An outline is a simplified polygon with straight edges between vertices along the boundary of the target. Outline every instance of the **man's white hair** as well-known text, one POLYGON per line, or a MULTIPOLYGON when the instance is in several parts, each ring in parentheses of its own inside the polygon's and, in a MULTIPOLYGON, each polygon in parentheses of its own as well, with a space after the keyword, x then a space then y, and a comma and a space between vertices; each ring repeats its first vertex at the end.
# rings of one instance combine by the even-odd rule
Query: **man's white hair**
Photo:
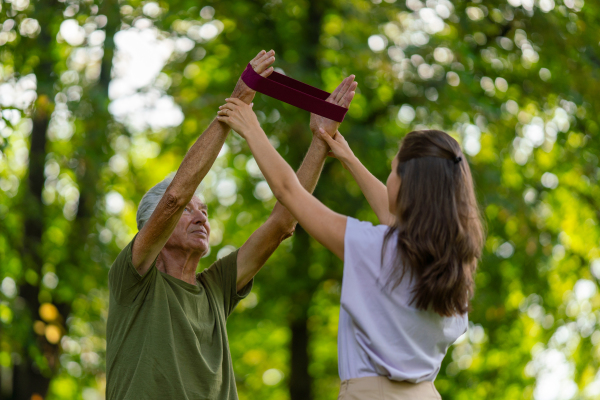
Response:
MULTIPOLYGON (((139 204, 136 216, 137 227, 140 232, 142 228, 149 219, 171 183, 175 174, 171 174, 154 186, 143 196, 139 204)), ((199 191, 197 188, 194 195, 202 199, 199 191)))

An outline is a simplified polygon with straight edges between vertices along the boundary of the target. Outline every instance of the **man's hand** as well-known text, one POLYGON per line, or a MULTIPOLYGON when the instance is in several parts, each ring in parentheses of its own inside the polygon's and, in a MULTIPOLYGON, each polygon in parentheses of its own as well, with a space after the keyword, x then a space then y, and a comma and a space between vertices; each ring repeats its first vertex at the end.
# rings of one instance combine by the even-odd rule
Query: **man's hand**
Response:
MULTIPOLYGON (((357 86, 357 82, 354 82, 355 75, 351 75, 342 81, 330 96, 325 100, 331 103, 347 108, 348 108, 355 94, 355 90, 357 86)), ((314 135, 320 137, 319 132, 319 128, 323 128, 330 136, 334 136, 340 124, 340 123, 318 115, 311 113, 310 124, 310 128, 314 135)))
MULTIPOLYGON (((271 66, 275 60, 275 53, 273 49, 268 52, 261 50, 254 59, 251 60, 250 63, 255 72, 266 78, 273 72, 273 68, 271 66)), ((238 98, 248 104, 252 102, 256 92, 252 89, 248 87, 240 77, 233 92, 231 97, 238 98)))

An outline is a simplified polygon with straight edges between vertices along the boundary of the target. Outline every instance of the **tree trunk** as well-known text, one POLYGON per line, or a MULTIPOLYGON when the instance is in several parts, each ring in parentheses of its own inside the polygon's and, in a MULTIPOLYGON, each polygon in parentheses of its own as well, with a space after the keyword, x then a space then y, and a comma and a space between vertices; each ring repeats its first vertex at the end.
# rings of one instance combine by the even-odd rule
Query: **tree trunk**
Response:
MULTIPOLYGON (((25 196, 24 242, 22 251, 24 268, 34 270, 39 276, 43 259, 41 251, 43 227, 43 212, 42 193, 44 182, 44 171, 46 152, 46 133, 50 117, 51 104, 46 95, 41 95, 38 100, 33 120, 29 158, 29 172, 27 184, 28 191, 25 196)), ((45 355, 49 366, 56 365, 58 354, 58 346, 48 343, 44 337, 35 335, 32 330, 28 336, 24 338, 25 350, 20 362, 14 362, 13 371, 12 399, 30 399, 34 394, 45 395, 49 385, 49 378, 43 375, 34 360, 29 347, 32 345, 40 347, 40 351, 45 355)), ((38 311, 40 306, 38 298, 39 290, 38 286, 26 283, 19 288, 20 296, 24 301, 33 318, 39 319, 38 311)))
POLYGON ((312 383, 312 379, 308 371, 309 363, 308 344, 309 346, 309 334, 307 326, 307 321, 306 314, 291 323, 291 346, 290 350, 291 354, 291 370, 289 386, 291 400, 309 400, 313 398, 311 389, 312 383))
MULTIPOLYGON (((290 400, 312 400, 312 378, 309 372, 310 360, 309 348, 308 311, 312 295, 316 289, 316 284, 306 279, 306 273, 312 257, 309 235, 299 226, 295 229, 293 251, 296 261, 290 272, 290 279, 306 282, 306 286, 292 295, 294 303, 290 317, 291 343, 290 342, 291 362, 289 385, 290 400)), ((305 40, 304 53, 302 58, 307 77, 313 77, 320 76, 316 53, 318 47, 325 0, 311 0, 309 4, 308 17, 305 31, 305 40)), ((290 161, 296 165, 300 164, 302 156, 297 150, 294 154, 290 148, 290 161)), ((302 137, 301 133, 307 129, 308 122, 299 129, 300 133, 293 137, 302 137)), ((298 142, 295 148, 304 148, 298 142)))
MULTIPOLYGON (((48 49, 34 68, 34 73, 37 79, 37 92, 38 96, 32 116, 33 126, 30 141, 28 173, 26 184, 23 188, 24 235, 21 250, 24 271, 33 271, 40 278, 43 263, 42 242, 44 227, 44 206, 42 200, 42 193, 45 181, 44 172, 47 150, 47 130, 54 106, 52 100, 54 93, 53 85, 56 77, 53 71, 52 49, 53 35, 49 30, 51 15, 49 8, 58 6, 58 2, 53 1, 44 5, 36 4, 34 16, 39 22, 42 29, 38 37, 27 41, 36 41, 38 46, 48 49)), ((12 377, 12 394, 9 394, 9 399, 35 399, 35 395, 44 396, 49 386, 51 371, 58 365, 58 345, 49 343, 43 335, 38 335, 31 329, 23 340, 23 351, 18 360, 14 361, 12 377), (42 355, 46 360, 41 366, 34 360, 42 355)), ((19 288, 19 294, 25 305, 32 322, 40 319, 39 312, 40 305, 38 284, 24 282, 19 288)))
MULTIPOLYGON (((310 238, 308 234, 299 224, 295 230, 293 237, 293 252, 295 261, 289 270, 289 279, 297 285, 291 296, 293 300, 292 307, 288 316, 291 335, 290 349, 291 355, 290 359, 291 363, 290 369, 289 390, 291 400, 312 400, 312 378, 309 373, 310 358, 308 349, 309 343, 309 333, 307 325, 308 314, 311 298, 316 286, 314 282, 306 279, 306 273, 312 257, 312 252, 310 246, 310 238)), ((302 151, 290 149, 290 157, 292 165, 299 165, 303 155, 302 151)), ((302 130, 307 130, 305 126, 293 133, 293 137, 301 138, 302 130)), ((296 149, 303 149, 305 144, 298 141, 296 149)))
MULTIPOLYGON (((85 247, 90 232, 91 222, 98 196, 96 185, 99 178, 99 164, 105 161, 107 148, 106 129, 110 116, 107 109, 108 103, 108 89, 114 46, 113 37, 120 25, 118 4, 111 2, 105 2, 103 11, 109 20, 106 30, 107 35, 100 79, 98 84, 87 90, 98 93, 92 97, 92 106, 95 117, 93 121, 87 121, 83 148, 87 150, 78 157, 79 165, 77 173, 80 198, 76 216, 67 244, 72 251, 68 263, 73 264, 83 263, 89 252, 85 247)), ((44 172, 46 157, 47 131, 53 107, 54 84, 57 77, 53 70, 53 61, 50 57, 51 52, 47 51, 47 55, 33 71, 38 79, 38 98, 33 116, 33 126, 30 143, 28 184, 24 204, 24 240, 22 252, 25 268, 34 270, 40 277, 44 258, 42 252, 42 237, 44 230, 44 223, 42 193, 45 181, 44 172)), ((49 343, 43 335, 39 336, 30 330, 29 338, 24 338, 24 350, 20 362, 14 362, 12 374, 12 390, 0 393, 1 398, 13 400, 30 399, 34 400, 45 398, 52 377, 58 368, 60 351, 59 345, 49 343), (42 372, 34 359, 36 353, 44 356, 47 365, 42 372)), ((20 296, 24 299, 33 321, 40 318, 39 286, 26 283, 19 287, 20 296)), ((47 31, 48 24, 44 14, 51 15, 51 11, 41 6, 36 9, 41 26, 46 27, 35 40, 41 42, 45 48, 50 49, 53 41, 51 32, 47 31)), ((55 304, 64 321, 70 312, 70 303, 55 304)), ((58 265, 57 272, 63 281, 68 279, 58 265)))
POLYGON ((296 282, 307 282, 292 295, 293 303, 290 315, 290 324, 291 336, 290 349, 291 355, 290 359, 291 363, 289 384, 290 400, 312 400, 312 378, 309 373, 310 358, 308 349, 309 343, 309 333, 307 325, 308 313, 311 298, 314 291, 314 284, 306 280, 306 271, 310 262, 311 254, 309 236, 301 226, 297 226, 294 235, 293 251, 296 262, 290 272, 290 279, 296 282))

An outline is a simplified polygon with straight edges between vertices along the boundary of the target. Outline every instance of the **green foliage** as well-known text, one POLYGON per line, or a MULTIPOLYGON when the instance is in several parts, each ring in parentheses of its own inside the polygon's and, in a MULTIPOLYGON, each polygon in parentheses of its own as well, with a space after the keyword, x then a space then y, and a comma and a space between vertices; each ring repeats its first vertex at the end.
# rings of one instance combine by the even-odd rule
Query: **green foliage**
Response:
MULTIPOLYGON (((599 395, 600 297, 596 285, 600 274, 600 172, 598 160, 600 56, 597 23, 600 8, 596 2, 579 0, 380 1, 352 0, 215 1, 119 2, 73 1, 53 4, 16 0, 2 3, 3 30, 0 34, 1 91, 36 73, 37 101, 21 103, 1 94, 0 182, 0 376, 4 378, 27 357, 51 380, 47 399, 94 399, 103 396, 108 267, 135 232, 135 209, 145 191, 177 168, 184 154, 215 115, 247 63, 261 48, 277 50, 277 66, 295 78, 331 91, 346 74, 355 74, 360 86, 341 130, 357 155, 374 174, 385 182, 400 139, 412 129, 433 128, 445 130, 461 142, 471 166, 488 231, 484 255, 477 273, 469 333, 450 348, 435 384, 445 399, 595 398, 599 395), (185 117, 179 126, 139 127, 108 113, 108 69, 113 61, 113 36, 116 31, 153 26, 176 47, 156 81, 149 84, 163 95, 171 95, 185 117), (41 233, 39 245, 33 246, 26 226, 36 208, 31 192, 32 140, 43 112, 50 115, 43 157, 44 180, 37 223, 41 233), (71 18, 85 29, 86 42, 67 41, 60 28, 71 18), (24 297, 31 287, 40 305, 56 305, 57 315, 51 319, 24 297), (105 31, 107 39, 95 44, 92 32, 105 31), (220 32, 213 37, 200 29, 209 24, 220 32), (122 207, 110 207, 110 198, 123 200, 122 207), (555 365, 564 366, 564 372, 551 374, 555 365), (92 54, 102 47, 99 59, 92 54)), ((314 399, 335 398, 338 389, 336 340, 342 263, 298 228, 293 238, 284 242, 256 278, 253 294, 242 302, 227 324, 240 399, 288 399, 295 325, 304 324, 308 337, 309 371, 314 399)), ((244 141, 234 132, 201 186, 212 224, 211 253, 202 260, 200 269, 210 265, 225 246, 239 247, 267 217, 274 203, 244 141)), ((297 169, 311 139, 307 113, 259 94, 254 107, 273 145, 297 169)), ((336 160, 329 160, 314 195, 335 211, 378 223, 355 183, 336 160)))

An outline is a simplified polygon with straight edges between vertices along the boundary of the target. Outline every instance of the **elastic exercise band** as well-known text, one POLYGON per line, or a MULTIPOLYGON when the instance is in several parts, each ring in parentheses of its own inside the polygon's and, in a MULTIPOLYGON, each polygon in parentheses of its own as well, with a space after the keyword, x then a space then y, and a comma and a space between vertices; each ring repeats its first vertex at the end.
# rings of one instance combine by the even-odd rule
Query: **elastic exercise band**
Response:
POLYGON ((330 95, 330 93, 311 86, 283 75, 274 71, 269 77, 265 78, 261 76, 253 70, 252 66, 249 63, 242 75, 242 79, 251 89, 294 106, 324 117, 338 122, 342 122, 347 111, 346 108, 325 101, 330 95))

